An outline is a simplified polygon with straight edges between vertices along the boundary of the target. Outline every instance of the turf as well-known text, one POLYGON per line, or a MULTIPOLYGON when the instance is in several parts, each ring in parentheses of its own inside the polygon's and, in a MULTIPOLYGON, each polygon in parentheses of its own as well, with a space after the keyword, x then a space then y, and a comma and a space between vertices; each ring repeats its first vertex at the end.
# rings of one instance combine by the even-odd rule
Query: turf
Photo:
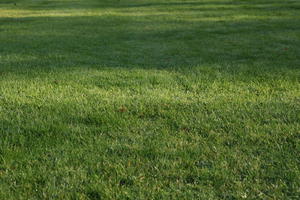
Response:
POLYGON ((0 1, 0 199, 209 199, 300 199, 300 2, 295 0, 92 0, 17 0, 13 1, 0 1))

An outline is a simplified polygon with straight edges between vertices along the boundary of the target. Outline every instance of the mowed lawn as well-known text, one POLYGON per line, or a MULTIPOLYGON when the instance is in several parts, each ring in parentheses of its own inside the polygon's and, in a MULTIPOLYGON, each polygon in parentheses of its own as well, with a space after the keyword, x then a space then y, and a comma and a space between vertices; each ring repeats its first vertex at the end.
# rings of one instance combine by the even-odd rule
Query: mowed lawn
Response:
POLYGON ((271 199, 300 199, 300 1, 296 0, 47 0, 16 0, 16 6, 10 1, 0 1, 0 199, 156 199, 271 199))

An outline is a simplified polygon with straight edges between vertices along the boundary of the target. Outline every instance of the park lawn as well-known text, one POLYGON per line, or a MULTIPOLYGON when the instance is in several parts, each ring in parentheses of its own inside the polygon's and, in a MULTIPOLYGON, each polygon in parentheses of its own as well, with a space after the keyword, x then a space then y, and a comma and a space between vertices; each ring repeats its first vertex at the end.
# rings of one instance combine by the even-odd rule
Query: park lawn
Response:
POLYGON ((0 199, 219 199, 300 199, 300 2, 296 0, 58 0, 16 0, 16 5, 8 1, 0 1, 0 199))

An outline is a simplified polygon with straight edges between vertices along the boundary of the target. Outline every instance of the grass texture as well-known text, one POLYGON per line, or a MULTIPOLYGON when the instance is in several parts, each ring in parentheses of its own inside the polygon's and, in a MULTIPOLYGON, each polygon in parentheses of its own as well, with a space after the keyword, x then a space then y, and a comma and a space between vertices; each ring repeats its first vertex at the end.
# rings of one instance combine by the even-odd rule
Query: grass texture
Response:
POLYGON ((186 199, 300 199, 300 2, 296 0, 47 0, 24 0, 8 1, 0 0, 0 199, 186 199))

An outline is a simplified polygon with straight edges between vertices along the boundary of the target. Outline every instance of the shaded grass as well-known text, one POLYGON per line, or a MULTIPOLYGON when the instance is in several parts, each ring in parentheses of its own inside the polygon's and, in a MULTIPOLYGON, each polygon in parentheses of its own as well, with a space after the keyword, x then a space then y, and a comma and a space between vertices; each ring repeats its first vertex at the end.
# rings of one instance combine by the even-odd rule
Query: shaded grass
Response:
POLYGON ((232 1, 228 0, 212 1, 95 1, 43 1, 19 0, 16 4, 0 4, 0 199, 244 199, 299 199, 299 141, 300 119, 299 50, 300 44, 299 3, 295 1, 232 1))

